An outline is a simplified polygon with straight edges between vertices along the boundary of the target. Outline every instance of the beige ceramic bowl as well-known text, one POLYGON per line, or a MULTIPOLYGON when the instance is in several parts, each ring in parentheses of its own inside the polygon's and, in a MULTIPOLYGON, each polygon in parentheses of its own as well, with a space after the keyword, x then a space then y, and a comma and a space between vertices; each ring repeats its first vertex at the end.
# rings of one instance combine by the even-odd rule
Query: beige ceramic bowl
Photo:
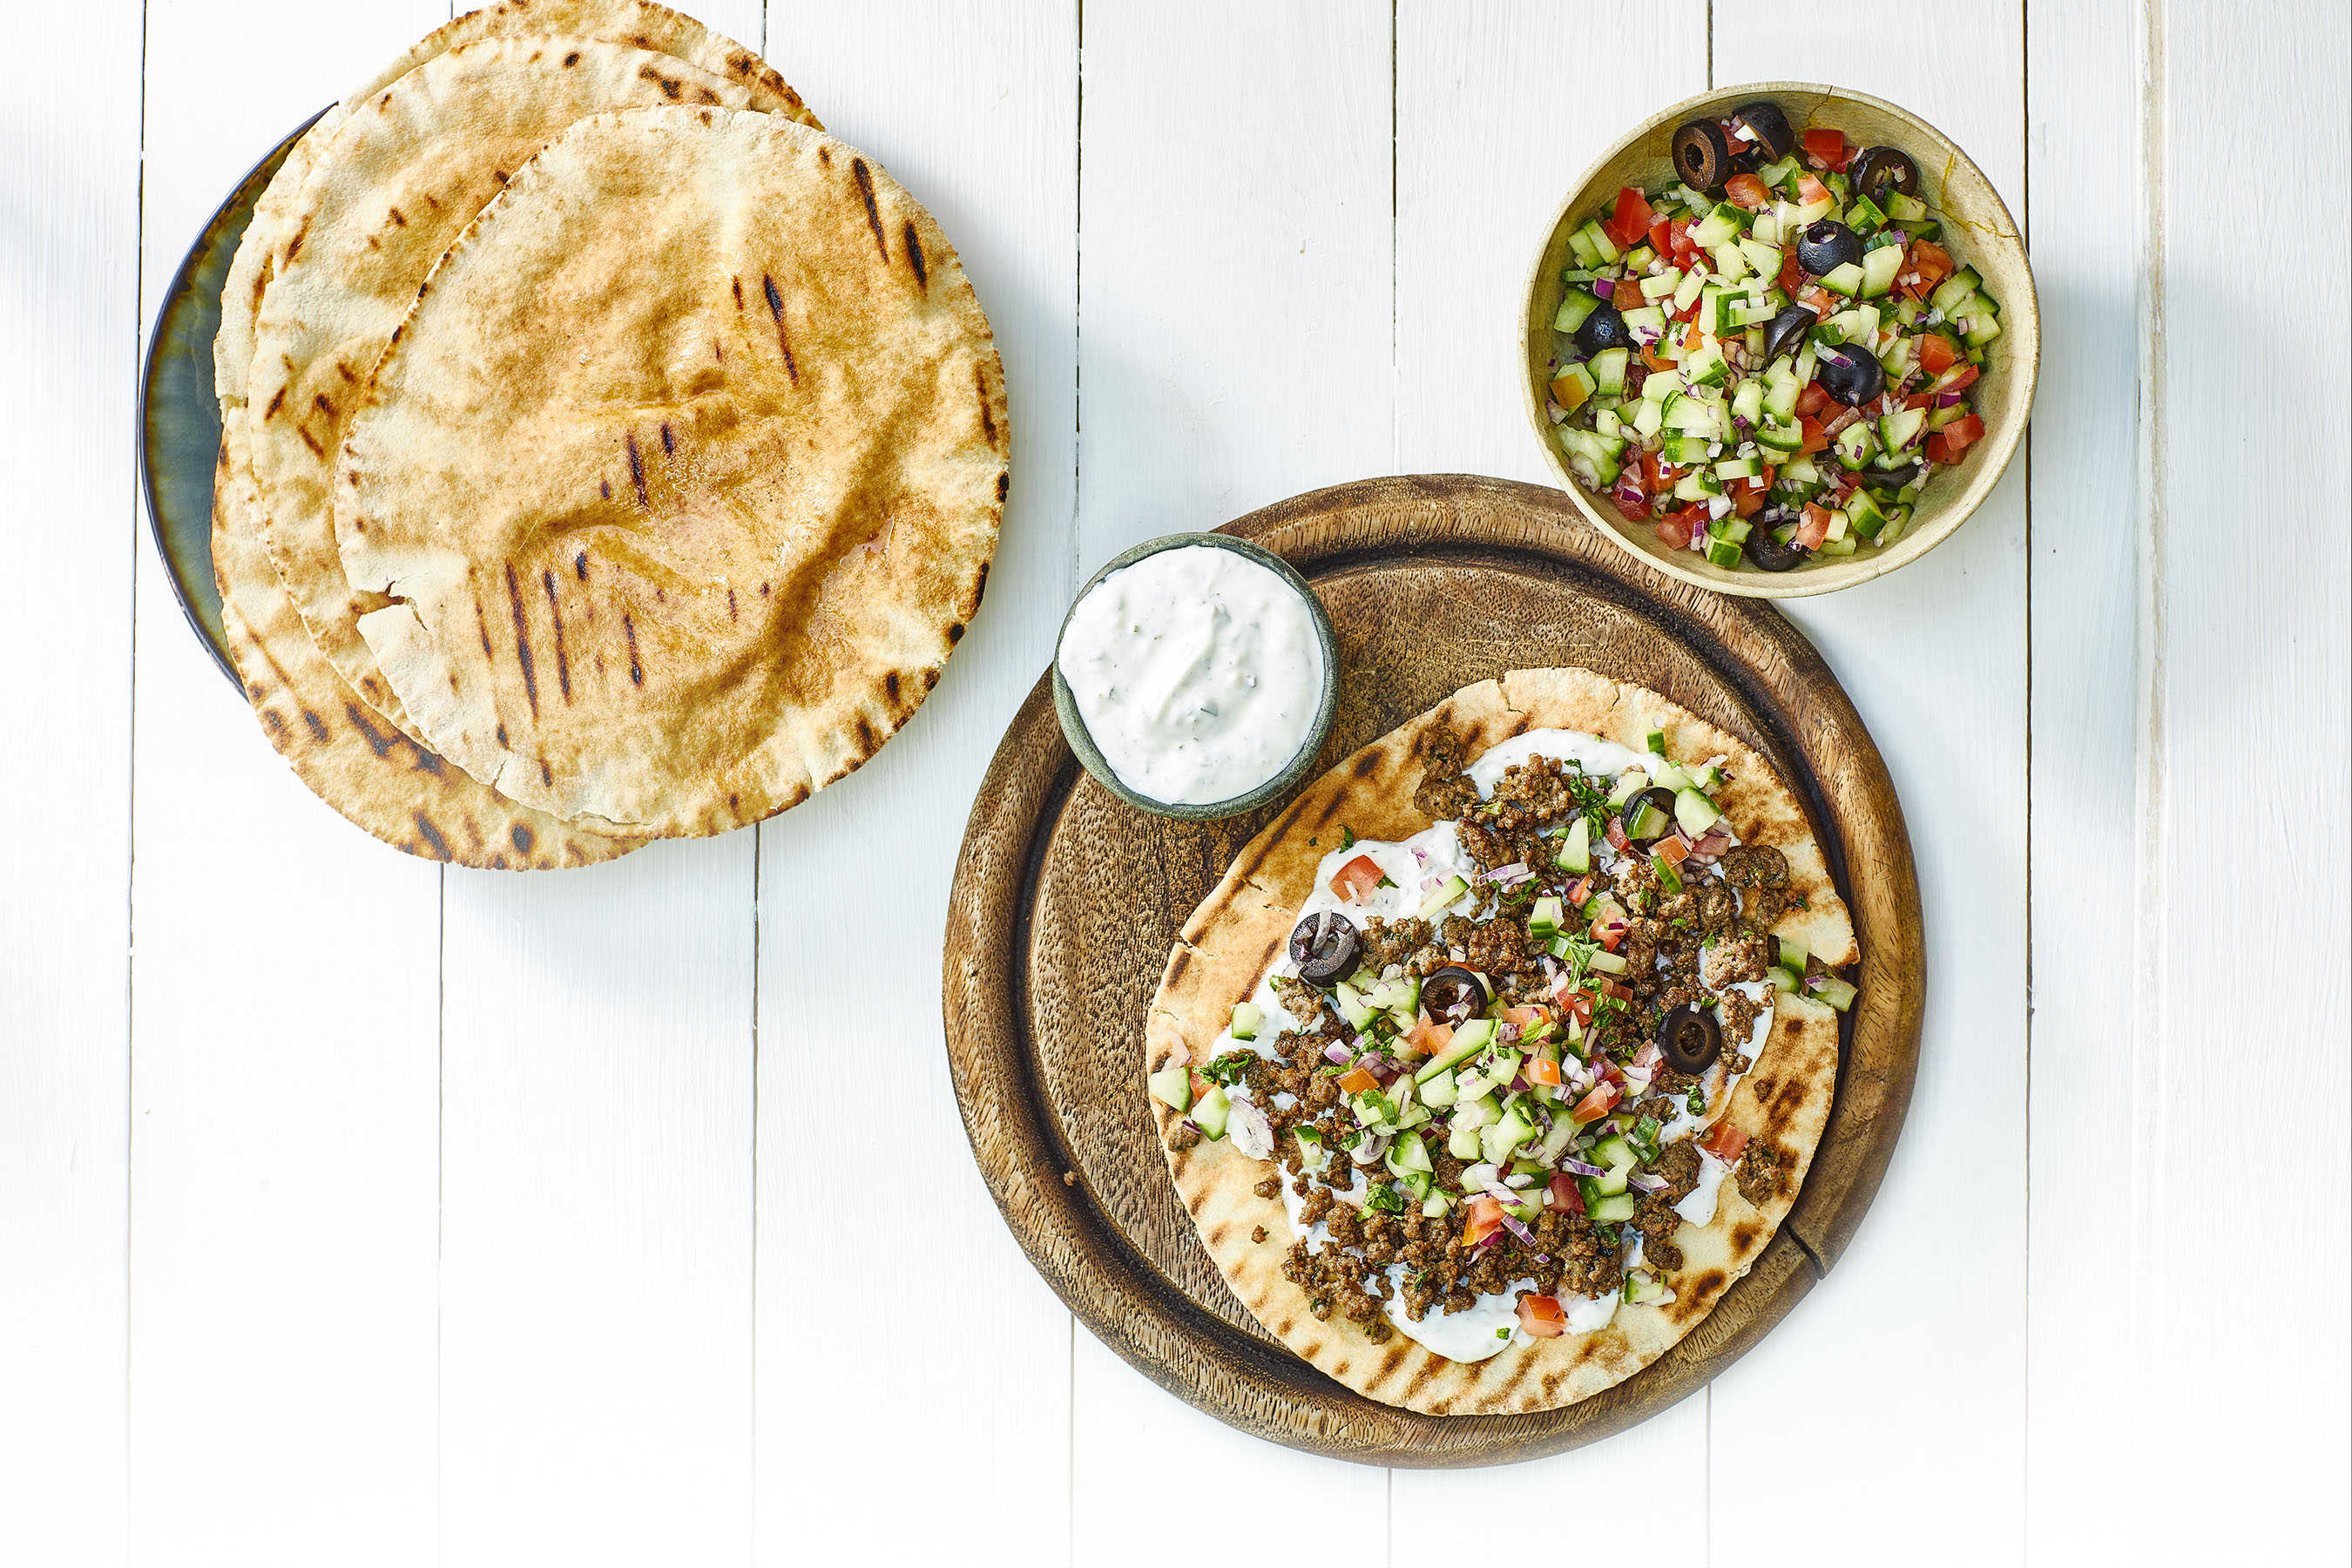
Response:
POLYGON ((1926 553, 1954 531, 1985 499, 2009 462, 2027 426, 2038 370, 2038 310, 2028 258, 2017 226, 1993 186, 1960 149, 1926 121, 1885 100, 1819 84, 1768 82, 1723 89, 1684 100, 1642 124, 1590 169, 1556 216, 1530 275, 1525 321, 1524 399, 1529 419, 1570 496, 1598 529, 1672 576, 1717 591, 1749 596, 1795 597, 1829 592, 1873 579, 1926 553), (1675 180, 1668 148, 1675 129, 1694 118, 1721 116, 1759 99, 1778 103, 1799 135, 1811 126, 1834 126, 1858 145, 1891 144, 1910 154, 1921 172, 1919 196, 1947 228, 1946 240, 1959 264, 1975 266, 2001 310, 2002 332, 1990 343, 1972 402, 1987 430, 1956 468, 1939 471, 1924 490, 1908 528, 1891 547, 1864 546, 1853 555, 1819 559, 1784 574, 1717 568, 1694 551, 1667 549, 1648 523, 1628 523, 1571 476, 1545 407, 1556 339, 1551 325, 1566 287, 1559 275, 1570 263, 1569 234, 1630 183, 1653 191, 1675 180))

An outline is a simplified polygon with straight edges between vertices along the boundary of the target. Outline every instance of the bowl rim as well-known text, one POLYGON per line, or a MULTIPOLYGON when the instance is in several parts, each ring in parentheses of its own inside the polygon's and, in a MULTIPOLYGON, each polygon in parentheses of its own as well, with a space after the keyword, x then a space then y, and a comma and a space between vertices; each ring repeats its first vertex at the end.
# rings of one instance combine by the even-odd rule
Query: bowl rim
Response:
POLYGON ((1055 708, 1065 739, 1087 773, 1127 805, 1151 815, 1183 821, 1218 820, 1248 813, 1280 796, 1303 781, 1311 771, 1336 722, 1340 685, 1338 638, 1328 615, 1307 578, 1280 555, 1253 542, 1220 531, 1171 533, 1134 545, 1100 566, 1074 594, 1057 628, 1049 666, 1055 708), (1161 802, 1136 791, 1120 780, 1092 739, 1059 667, 1059 647, 1076 606, 1110 574, 1166 550, 1204 545, 1229 551, 1270 570, 1285 580, 1305 602, 1323 657, 1322 682, 1316 715, 1297 752, 1278 773, 1243 795, 1210 804, 1161 802))
POLYGON ((1794 598, 1827 594, 1874 580, 1919 558, 1954 533, 1987 500, 2011 463, 2031 423, 2041 355, 2037 289, 2024 235, 1997 187, 1958 142, 1912 110, 1874 95, 1824 82, 1763 80, 1710 88, 1654 113, 1606 147, 1570 184, 1537 244, 1527 275, 1513 362, 1526 412, 1548 461, 1573 504, 1599 531, 1655 570, 1709 591, 1748 597, 1794 598), (1670 557, 1678 552, 1653 552, 1636 542, 1602 513, 1565 464, 1528 367, 1537 332, 1550 332, 1549 321, 1538 322, 1537 300, 1546 285, 1548 256, 1562 225, 1589 204, 1580 199, 1611 163, 1663 126, 1686 118, 1695 110, 1737 99, 1788 94, 1865 105, 1927 134, 1982 182, 2004 226, 1990 238, 1994 246, 2013 247, 2028 284, 2024 300, 2004 300, 2004 319, 2030 323, 2030 352, 2009 359, 2008 373, 2021 378, 2021 416, 1978 445, 1979 466, 1947 513, 1931 526, 1906 535, 1891 550, 1813 565, 1788 574, 1702 571, 1670 557))

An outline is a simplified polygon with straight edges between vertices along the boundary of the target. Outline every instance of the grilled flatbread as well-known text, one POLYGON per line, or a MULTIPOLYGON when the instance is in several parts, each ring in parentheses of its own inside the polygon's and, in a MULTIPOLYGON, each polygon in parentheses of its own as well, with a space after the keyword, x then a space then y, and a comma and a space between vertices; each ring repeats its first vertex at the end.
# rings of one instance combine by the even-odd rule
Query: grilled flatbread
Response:
MULTIPOLYGON (((1652 1265, 1636 1283, 1660 1300, 1617 1305, 1603 1327, 1543 1338, 1503 1331, 1508 1347, 1478 1359, 1450 1360, 1391 1328, 1392 1316, 1356 1322, 1285 1275, 1295 1238, 1284 1201, 1255 1190, 1271 1173, 1290 1186, 1294 1175, 1241 1152, 1234 1135, 1202 1142, 1177 1110, 1155 1098, 1153 1106, 1177 1189, 1225 1279, 1253 1314, 1291 1349, 1350 1388, 1386 1403, 1436 1415, 1512 1414, 1561 1407, 1613 1385, 1658 1358, 1704 1317, 1759 1258, 1793 1204, 1829 1113, 1839 1063, 1836 1013, 1804 994, 1775 996, 1769 1032, 1744 1077, 1729 1078, 1697 1125, 1730 1145, 1715 1122, 1744 1133, 1754 1160, 1733 1179, 1717 1170, 1713 1217, 1672 1234, 1673 1267, 1652 1265)), ((1666 758, 1691 764, 1721 758, 1714 798, 1738 846, 1777 850, 1787 873, 1772 933, 1809 948, 1820 971, 1856 958, 1852 927, 1799 805, 1750 747, 1653 693, 1573 668, 1516 671, 1465 689, 1337 765, 1254 839, 1182 930, 1149 1015, 1144 1068, 1154 1072, 1175 1061, 1198 1072, 1234 1045, 1228 1020, 1272 973, 1297 973, 1286 955, 1289 935, 1342 841, 1405 841, 1433 825, 1414 802, 1435 752, 1445 777, 1512 737, 1534 731, 1581 731, 1642 754, 1651 730, 1663 730, 1666 758)), ((1438 1222, 1413 1205, 1405 1212, 1451 1238, 1464 1228, 1463 1206, 1438 1222)))
POLYGON ((427 281, 352 417, 336 476, 335 526, 352 586, 387 598, 359 627, 411 720, 440 752, 511 798, 604 832, 664 836, 718 833, 782 811, 864 763, 920 703, 978 606, 1007 488, 1009 444, 1002 363, 957 256, 915 199, 852 147, 775 116, 662 107, 583 120, 514 175, 427 281))

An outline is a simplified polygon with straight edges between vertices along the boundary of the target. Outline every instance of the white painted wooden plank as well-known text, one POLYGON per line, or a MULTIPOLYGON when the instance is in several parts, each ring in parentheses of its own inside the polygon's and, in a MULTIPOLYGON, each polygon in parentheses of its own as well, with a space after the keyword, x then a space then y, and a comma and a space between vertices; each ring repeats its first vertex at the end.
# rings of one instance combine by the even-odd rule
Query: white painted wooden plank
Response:
POLYGON ((1086 13, 1081 193, 1079 568, 1087 573, 1121 549, 1159 533, 1212 527, 1291 493, 1392 470, 1391 25, 1386 10, 1333 0, 1273 7, 1221 0, 1181 9, 1112 5, 1086 13))
MULTIPOLYGON (((1397 8, 1396 465, 1401 471, 1465 470, 1557 483, 1521 406, 1522 317, 1528 270, 1560 199, 1627 126, 1705 86, 1706 20, 1704 0, 1633 1, 1570 8, 1531 4, 1470 8, 1410 0, 1397 8), (1641 72, 1577 72, 1571 91, 1567 62, 1596 58, 1645 61, 1641 72)), ((1703 1394, 1607 1442, 1530 1465, 1468 1471, 1399 1470, 1391 1477, 1391 1561, 1446 1554, 1461 1538, 1464 1521, 1521 1506, 1531 1487, 1625 1493, 1706 1451, 1708 1402, 1703 1394)))
POLYGON ((131 652, 137 461, 127 416, 139 352, 137 298, 140 5, 133 0, 14 16, 11 42, 32 68, 0 105, 0 416, 16 456, 1 530, 18 591, 0 626, 0 664, 12 673, 5 706, 17 826, 0 858, 0 1560, 58 1565, 119 1562, 124 1553, 126 1121, 131 652))
POLYGON ((2043 331, 2041 380, 2029 451, 2032 534, 2032 1020, 2026 1506, 2030 1560, 2055 1565, 2098 1560, 2123 1546, 2116 1510, 2085 1501, 2130 1494, 2130 1340, 2114 1308, 2116 1283, 2130 1277, 2131 1231, 2132 1065, 2133 924, 2116 906, 2135 852, 2135 627, 2142 559, 2137 548, 2137 289, 2146 222, 2136 46, 2140 6, 2123 0, 2035 5, 2028 16, 2029 166, 2033 202, 2032 248, 2043 331))
MULTIPOLYGON (((1160 532, 1215 526, 1247 510, 1304 489, 1389 470, 1393 466, 1391 17, 1386 8, 1339 4, 1266 6, 1223 3, 1184 7, 1102 6, 1085 13, 1081 195, 1079 567, 1087 571, 1126 545, 1160 532)), ((1074 1385, 1072 1551, 1076 1563, 1192 1561, 1199 1542, 1167 1527, 1151 1478, 1245 1475, 1251 1482, 1220 1496, 1220 1529, 1262 1555, 1302 1551, 1377 1562, 1385 1546, 1385 1479, 1380 1471, 1281 1453, 1188 1410, 1081 1332, 1074 1385)))
MULTIPOLYGON (((1851 694, 1887 761, 1905 808, 1923 890, 1929 985, 1922 1063, 1906 1130, 1871 1214, 1833 1272, 1766 1342, 1713 1386, 1710 1453, 1712 1513, 1717 1520, 1768 1519, 1793 1495, 1820 1496, 1823 1457, 1835 1457, 1835 1506, 1809 1510, 1802 1531, 1715 1531, 1715 1558, 1745 1563, 1835 1561, 1898 1541, 1911 1560, 1934 1563, 2012 1560, 2021 1551, 2024 1415, 2027 646, 2023 462, 2016 463, 1978 515, 1932 554, 1878 582, 1790 607, 1851 694)), ((1790 25, 1789 9, 1759 0, 1717 0, 1713 67, 1715 80, 1829 79, 1907 105, 1965 146, 2024 222, 2021 17, 2013 11, 1963 10, 1918 0, 1876 7, 1865 29, 1790 25)))
POLYGON ((938 969, 947 894, 970 801, 1005 725, 1044 667, 1069 584, 1076 404, 1076 16, 1074 7, 966 7, 909 0, 856 9, 798 0, 771 8, 769 55, 835 132, 873 155, 929 207, 954 245, 991 319, 1004 362, 1015 447, 1008 510, 982 611, 910 724, 856 775, 761 827, 757 1411, 758 1558, 765 1563, 1060 1561, 1067 1533, 1070 1319, 1008 1234, 971 1160, 944 1066, 938 969), (842 1213, 862 1173, 919 1194, 921 1270, 841 1297, 842 1213), (891 1130, 877 1165, 877 1126, 891 1130))
MULTIPOLYGON (((132 1558, 142 1563, 415 1562, 432 1551, 436 1526, 436 1277, 439 872, 360 833, 315 799, 280 760, 187 626, 152 547, 142 539, 133 908, 142 946, 135 964, 131 1360, 132 1558)), ((287 132, 446 14, 414 2, 330 31, 302 27, 303 8, 280 3, 225 28, 215 6, 157 3, 148 13, 142 316, 151 321, 188 245, 226 192, 287 132)))
MULTIPOLYGON (((525 877, 454 871, 446 878, 443 963, 442 1554, 449 1565, 556 1559, 580 1563, 748 1560, 751 1541, 754 835, 656 846, 604 868, 525 877)), ((745 42, 763 37, 760 0, 714 0, 692 7, 701 20, 745 42)))
POLYGON ((2352 17, 2341 5, 2298 9, 2288 26, 2255 26, 2211 6, 2160 6, 2161 343, 2147 755, 2155 780, 2139 901, 2163 917, 2146 923, 2139 984, 2148 992, 2136 1109, 2139 1134, 2133 1398, 2140 1517, 2162 1520, 2161 1555, 2179 1560, 2345 1562, 2352 1370, 2347 1370, 2347 932, 2342 784, 2352 769, 2347 662, 2347 359, 2352 359, 2345 238, 2352 17), (2273 298, 2248 291, 2249 197, 2277 212, 2294 260, 2293 284, 2273 298), (2239 1500, 2235 1508, 2179 1507, 2189 1498, 2239 1500))

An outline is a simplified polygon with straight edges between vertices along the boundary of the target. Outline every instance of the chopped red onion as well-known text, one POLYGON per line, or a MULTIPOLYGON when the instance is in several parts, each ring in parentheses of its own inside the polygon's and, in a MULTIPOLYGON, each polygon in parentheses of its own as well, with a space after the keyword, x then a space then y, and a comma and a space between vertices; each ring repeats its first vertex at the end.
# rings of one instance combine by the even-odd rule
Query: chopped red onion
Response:
POLYGON ((1630 1174, 1628 1178, 1629 1185, 1641 1192, 1647 1194, 1664 1189, 1667 1184, 1665 1179, 1654 1173, 1636 1172, 1630 1174))
POLYGON ((1656 1041, 1653 1040, 1643 1045, 1631 1065, 1633 1069, 1646 1072, 1654 1068, 1663 1054, 1656 1041))
POLYGON ((1190 1062, 1189 1049, 1181 1044, 1171 1050, 1162 1064, 1163 1068, 1183 1067, 1190 1062))
POLYGON ((1938 409, 1956 406, 1965 399, 1965 389, 1942 392, 1937 395, 1936 405, 1938 409))
POLYGON ((1347 1046, 1336 1042, 1326 1047, 1323 1053, 1328 1060, 1336 1065, 1348 1066, 1353 1059, 1352 1053, 1347 1046))
POLYGON ((1604 300, 1612 300, 1615 285, 1611 279, 1596 278, 1591 280, 1590 286, 1593 293, 1604 300))
POLYGON ((1531 1248, 1538 1245, 1533 1234, 1522 1222, 1507 1213, 1501 1216, 1503 1225, 1524 1245, 1531 1248))
POLYGON ((1573 1174, 1593 1177, 1604 1176, 1606 1173, 1603 1168, 1572 1155, 1565 1155, 1559 1161, 1559 1168, 1573 1174))
POLYGON ((1520 1026, 1511 1023, 1504 1023, 1497 1027, 1496 1036, 1498 1042, 1507 1045, 1515 1042, 1520 1036, 1520 1026))

